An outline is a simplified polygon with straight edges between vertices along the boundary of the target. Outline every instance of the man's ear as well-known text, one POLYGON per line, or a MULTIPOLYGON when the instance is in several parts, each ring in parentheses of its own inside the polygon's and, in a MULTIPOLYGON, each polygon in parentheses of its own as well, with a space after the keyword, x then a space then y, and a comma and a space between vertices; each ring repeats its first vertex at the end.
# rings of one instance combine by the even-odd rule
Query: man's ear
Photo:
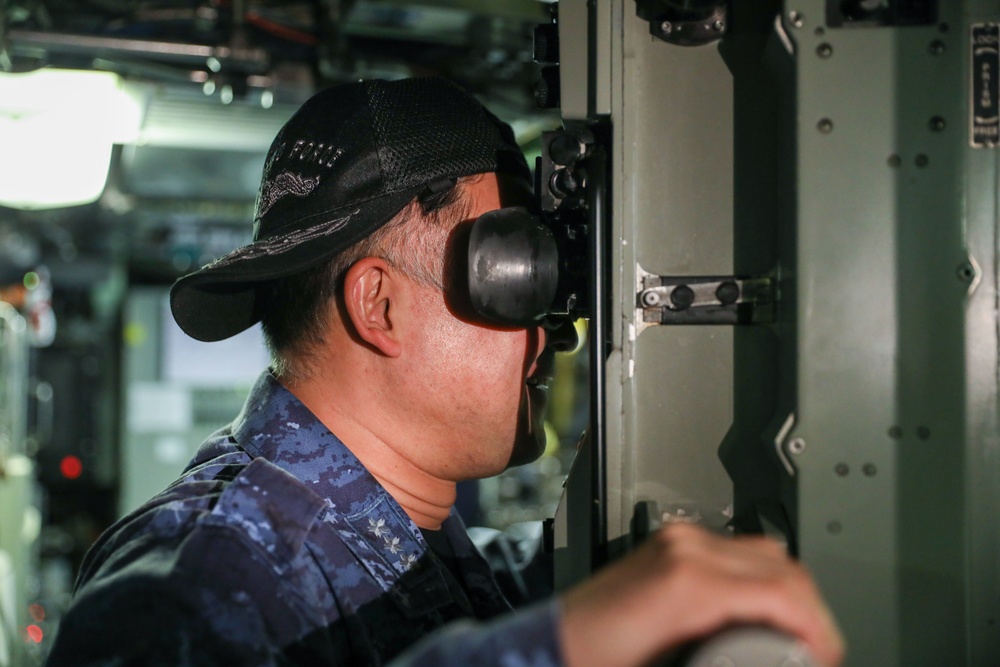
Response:
POLYGON ((373 347, 389 357, 398 357, 401 352, 400 329, 394 325, 396 291, 400 287, 395 273, 385 260, 373 257, 367 257, 353 264, 345 274, 343 289, 345 309, 358 336, 373 347))

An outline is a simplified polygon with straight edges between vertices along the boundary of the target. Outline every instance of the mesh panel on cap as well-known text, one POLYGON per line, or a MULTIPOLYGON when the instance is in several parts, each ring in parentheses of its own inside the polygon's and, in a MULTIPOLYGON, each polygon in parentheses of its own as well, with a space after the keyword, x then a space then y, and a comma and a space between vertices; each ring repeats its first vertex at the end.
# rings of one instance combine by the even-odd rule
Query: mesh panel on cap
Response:
POLYGON ((416 186, 441 178, 496 170, 498 153, 505 149, 497 121, 485 113, 481 107, 452 84, 443 81, 431 86, 416 80, 394 81, 392 87, 374 84, 369 90, 373 127, 380 140, 379 154, 388 187, 392 190, 416 186), (469 122, 470 118, 476 118, 479 122, 469 122))

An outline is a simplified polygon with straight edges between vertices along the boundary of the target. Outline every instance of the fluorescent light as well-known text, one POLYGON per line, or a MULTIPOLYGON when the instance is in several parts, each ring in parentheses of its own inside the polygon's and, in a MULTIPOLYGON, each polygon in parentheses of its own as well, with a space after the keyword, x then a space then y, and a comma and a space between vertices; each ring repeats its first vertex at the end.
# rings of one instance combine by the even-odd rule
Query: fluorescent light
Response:
POLYGON ((96 201, 103 192, 107 178, 113 144, 133 141, 137 135, 141 118, 139 105, 122 91, 119 77, 112 73, 76 70, 60 70, 47 68, 28 73, 0 75, 0 205, 25 209, 40 209, 80 205, 96 201))

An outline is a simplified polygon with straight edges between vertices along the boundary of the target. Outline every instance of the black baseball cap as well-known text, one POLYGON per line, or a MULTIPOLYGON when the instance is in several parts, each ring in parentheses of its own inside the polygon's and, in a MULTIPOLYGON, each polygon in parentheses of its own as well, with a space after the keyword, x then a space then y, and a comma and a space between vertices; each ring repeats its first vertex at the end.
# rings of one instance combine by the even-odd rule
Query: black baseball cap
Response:
POLYGON ((307 100, 278 133, 267 155, 255 210, 252 242, 179 279, 171 288, 170 303, 173 316, 182 330, 199 341, 217 341, 238 334, 260 320, 265 306, 257 296, 261 285, 291 275, 323 263, 380 228, 417 196, 463 176, 491 172, 507 173, 531 182, 529 169, 510 127, 456 84, 438 76, 391 81, 367 80, 327 88, 307 100))

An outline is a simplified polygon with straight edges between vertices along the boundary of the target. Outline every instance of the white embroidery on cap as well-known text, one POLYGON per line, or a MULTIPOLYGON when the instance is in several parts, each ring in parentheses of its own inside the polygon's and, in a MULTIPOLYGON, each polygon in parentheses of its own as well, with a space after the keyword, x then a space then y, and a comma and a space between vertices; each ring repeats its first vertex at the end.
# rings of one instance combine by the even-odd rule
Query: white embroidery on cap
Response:
POLYGON ((343 228, 358 211, 356 210, 343 217, 337 218, 314 226, 307 229, 252 243, 214 261, 205 268, 217 268, 229 265, 235 262, 283 253, 313 239, 331 234, 343 228))
POLYGON ((299 139, 294 143, 288 155, 289 159, 296 158, 300 161, 317 164, 325 168, 331 167, 344 152, 342 148, 338 148, 332 145, 299 139))
POLYGON ((262 187, 257 216, 262 217, 279 200, 287 195, 305 196, 311 193, 320 182, 319 174, 313 178, 307 178, 289 171, 283 171, 272 180, 265 182, 262 187))

